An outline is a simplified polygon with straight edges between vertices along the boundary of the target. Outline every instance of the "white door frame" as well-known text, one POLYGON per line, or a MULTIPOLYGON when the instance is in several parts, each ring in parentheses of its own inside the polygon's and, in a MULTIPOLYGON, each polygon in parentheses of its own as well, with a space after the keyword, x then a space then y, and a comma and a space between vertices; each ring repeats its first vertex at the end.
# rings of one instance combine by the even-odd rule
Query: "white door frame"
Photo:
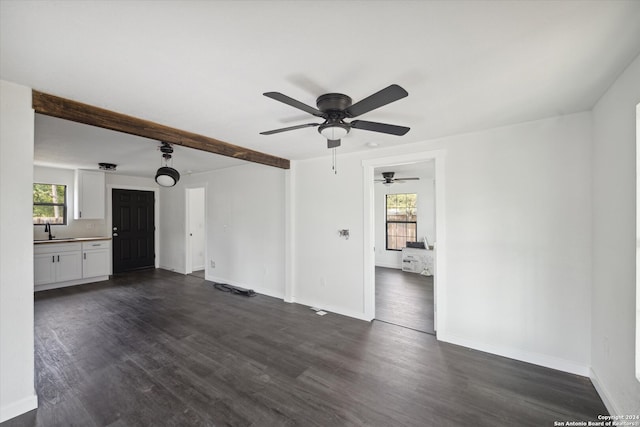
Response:
POLYGON ((185 188, 185 268, 185 274, 189 274, 193 272, 192 253, 190 234, 190 198, 192 193, 191 190, 200 189, 204 190, 204 225, 203 229, 204 237, 204 263, 205 277, 207 270, 207 235, 208 237, 207 230, 207 189, 205 185, 193 185, 185 188))
POLYGON ((445 150, 434 150, 422 152, 367 160, 362 160, 363 172, 364 202, 363 207, 363 219, 364 231, 363 235, 364 273, 364 293, 363 297, 364 317, 372 321, 375 317, 375 233, 374 174, 374 168, 419 163, 431 160, 435 161, 435 241, 434 302, 434 326, 436 330, 444 331, 444 325, 446 302, 446 259, 445 196, 444 192, 445 186, 445 150))

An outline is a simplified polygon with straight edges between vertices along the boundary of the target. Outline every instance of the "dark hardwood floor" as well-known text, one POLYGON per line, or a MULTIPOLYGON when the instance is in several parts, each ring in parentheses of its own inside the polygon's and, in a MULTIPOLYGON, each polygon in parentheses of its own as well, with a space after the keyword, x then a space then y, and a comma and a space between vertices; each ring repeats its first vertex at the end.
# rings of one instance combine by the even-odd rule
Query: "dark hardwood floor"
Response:
POLYGON ((433 276, 425 276, 396 269, 380 267, 375 267, 376 307, 376 319, 389 323, 413 329, 434 335, 434 299, 433 276))
POLYGON ((203 279, 205 278, 205 271, 204 269, 202 270, 193 271, 190 275, 203 279))
POLYGON ((310 308, 260 295, 250 298, 214 290, 212 284, 196 277, 157 270, 128 273, 110 281, 36 293, 35 302, 35 369, 39 408, 2 424, 4 426, 295 426, 552 426, 554 421, 591 420, 606 412, 589 379, 436 341, 434 336, 380 322, 369 323, 330 313, 319 317, 310 308))

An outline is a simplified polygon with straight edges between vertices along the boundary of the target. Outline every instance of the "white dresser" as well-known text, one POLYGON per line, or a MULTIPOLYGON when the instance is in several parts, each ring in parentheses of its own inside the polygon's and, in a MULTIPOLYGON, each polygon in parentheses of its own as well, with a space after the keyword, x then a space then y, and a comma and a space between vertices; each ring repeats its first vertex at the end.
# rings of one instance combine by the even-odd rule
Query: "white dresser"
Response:
POLYGON ((402 271, 411 272, 429 276, 433 275, 433 250, 414 248, 402 248, 402 271))

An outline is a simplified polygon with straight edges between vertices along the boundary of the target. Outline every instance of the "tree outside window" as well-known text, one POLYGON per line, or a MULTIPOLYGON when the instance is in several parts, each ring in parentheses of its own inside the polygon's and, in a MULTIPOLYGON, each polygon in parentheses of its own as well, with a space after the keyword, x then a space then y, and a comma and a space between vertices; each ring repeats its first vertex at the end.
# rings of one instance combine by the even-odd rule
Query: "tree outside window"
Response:
POLYGON ((386 250, 400 250, 406 246, 406 242, 417 242, 417 194, 409 193, 411 194, 392 194, 386 195, 386 250))
POLYGON ((45 224, 47 222, 54 225, 66 225, 67 211, 67 202, 66 185, 35 183, 33 186, 33 225, 45 224))

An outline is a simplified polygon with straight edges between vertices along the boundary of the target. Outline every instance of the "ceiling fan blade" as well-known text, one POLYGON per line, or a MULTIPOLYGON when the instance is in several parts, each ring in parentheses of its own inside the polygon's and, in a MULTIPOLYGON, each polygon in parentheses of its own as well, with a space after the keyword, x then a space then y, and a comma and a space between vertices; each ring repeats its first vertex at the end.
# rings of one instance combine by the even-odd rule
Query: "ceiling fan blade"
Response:
POLYGON ((269 135, 282 132, 299 129, 307 127, 318 126, 320 125, 316 123, 308 123, 306 124, 298 125, 289 127, 272 130, 263 132, 260 132, 261 135, 269 135))
POLYGON ((327 148, 330 148, 328 149, 339 147, 341 144, 341 140, 333 140, 327 139, 327 148))
POLYGON ((349 125, 353 128, 384 133, 396 135, 400 136, 405 134, 411 129, 408 127, 400 126, 381 123, 358 120, 353 120, 349 125))
POLYGON ((263 95, 286 104, 304 111, 318 117, 323 117, 323 113, 315 108, 314 108, 292 98, 288 96, 278 92, 267 92, 263 94, 263 95))
POLYGON ((393 84, 348 107, 345 111, 349 117, 356 117, 363 114, 408 96, 408 92, 398 85, 393 84))
POLYGON ((416 177, 412 177, 410 178, 396 178, 396 182, 397 180, 408 181, 414 180, 418 180, 421 178, 416 177))

